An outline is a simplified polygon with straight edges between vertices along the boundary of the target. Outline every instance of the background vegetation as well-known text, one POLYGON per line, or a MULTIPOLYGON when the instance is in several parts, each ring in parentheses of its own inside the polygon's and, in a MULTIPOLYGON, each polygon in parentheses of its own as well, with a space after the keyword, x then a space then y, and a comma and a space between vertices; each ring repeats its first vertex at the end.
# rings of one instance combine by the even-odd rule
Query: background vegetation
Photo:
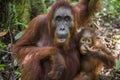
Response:
MULTIPOLYGON (((15 41, 19 39, 22 34, 24 30, 27 26, 29 21, 39 14, 47 13, 48 12, 50 7, 55 0, 0 0, 0 80, 20 80, 20 74, 21 74, 16 62, 11 55, 12 53, 11 51, 12 45, 15 41)), ((100 0, 102 1, 102 5, 101 12, 96 15, 96 18, 93 19, 93 22, 96 27, 97 31, 98 31, 98 35, 104 39, 106 44, 111 50, 113 52, 116 59, 116 65, 115 69, 117 69, 114 73, 119 70, 120 66, 120 28, 120 0, 100 0)), ((79 1, 77 0, 72 0, 70 1, 74 4, 79 1)), ((103 78, 100 80, 108 80, 103 78)), ((113 76, 114 78, 114 75, 113 76)))

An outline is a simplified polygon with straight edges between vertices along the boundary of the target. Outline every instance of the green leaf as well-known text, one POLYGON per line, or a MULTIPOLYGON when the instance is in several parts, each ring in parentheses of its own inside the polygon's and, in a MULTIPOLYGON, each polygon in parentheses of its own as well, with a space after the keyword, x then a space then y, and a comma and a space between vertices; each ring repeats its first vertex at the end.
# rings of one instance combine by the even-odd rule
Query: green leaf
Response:
POLYGON ((20 25, 25 27, 26 25, 27 24, 16 21, 16 24, 14 25, 20 25))
POLYGON ((0 53, 2 49, 6 48, 6 47, 5 43, 1 42, 0 43, 0 53))
POLYGON ((21 78, 18 79, 21 80, 21 78))
POLYGON ((120 67, 120 60, 118 60, 116 64, 116 69, 119 69, 120 67))
POLYGON ((23 32, 19 32, 15 37, 15 40, 17 40, 22 36, 23 32))
POLYGON ((16 65, 18 64, 16 60, 14 60, 13 64, 14 62, 14 66, 18 66, 16 65))
POLYGON ((110 23, 105 23, 105 26, 110 26, 110 23))
POLYGON ((4 64, 0 64, 0 68, 3 68, 7 66, 4 64))
POLYGON ((15 71, 16 76, 17 75, 21 75, 21 72, 17 71, 15 71))

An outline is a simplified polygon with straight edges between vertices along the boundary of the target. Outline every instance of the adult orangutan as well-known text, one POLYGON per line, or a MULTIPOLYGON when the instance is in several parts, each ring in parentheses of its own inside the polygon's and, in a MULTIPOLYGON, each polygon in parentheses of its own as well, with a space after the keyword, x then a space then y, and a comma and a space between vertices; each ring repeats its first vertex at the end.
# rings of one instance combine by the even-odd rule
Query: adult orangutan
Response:
MULTIPOLYGON (((54 50, 54 46, 58 48, 60 52, 59 53, 63 56, 66 66, 65 70, 60 79, 61 80, 72 80, 75 76, 77 73, 79 69, 79 56, 72 38, 76 31, 76 21, 75 12, 73 8, 68 1, 57 1, 52 7, 48 14, 44 15, 40 15, 33 19, 30 23, 28 27, 25 31, 23 35, 15 44, 13 48, 13 51, 16 58, 18 62, 22 72, 22 77, 21 75, 22 80, 45 80, 49 79, 48 77, 48 73, 50 72, 52 64, 51 60, 49 59, 50 53, 52 57, 52 55, 55 51, 54 50), (50 46, 52 47, 49 49, 46 48, 50 46)), ((57 56, 57 53, 56 54, 57 56)))
MULTIPOLYGON (((77 20, 75 8, 72 6, 70 4, 67 0, 61 0, 56 2, 55 2, 51 8, 51 9, 48 14, 42 15, 40 15, 35 18, 29 23, 28 27, 25 31, 23 35, 15 44, 13 48, 13 51, 14 55, 18 62, 22 72, 22 77, 21 75, 22 80, 43 80, 52 79, 56 80, 59 79, 55 77, 49 78, 48 77, 49 73, 51 70, 52 63, 50 59, 51 59, 52 56, 54 56, 61 54, 60 58, 63 60, 60 61, 60 65, 62 61, 64 66, 64 60, 66 66, 63 73, 62 73, 61 77, 59 77, 60 80, 73 80, 79 71, 80 67, 80 63, 79 61, 80 57, 76 48, 76 46, 74 42, 73 37, 75 35, 77 26, 77 20), (57 47, 58 51, 56 49, 57 47), (56 52, 56 55, 55 54, 56 52), (62 58, 63 56, 63 59, 62 58)), ((84 4, 84 6, 87 6, 89 4, 84 4)), ((52 59, 52 61, 56 60, 57 59, 52 59)), ((84 12, 87 13, 89 12, 84 12)), ((59 64, 59 59, 58 62, 59 64)), ((85 9, 87 9, 86 7, 85 9)), ((61 72, 60 73, 61 75, 61 72)))

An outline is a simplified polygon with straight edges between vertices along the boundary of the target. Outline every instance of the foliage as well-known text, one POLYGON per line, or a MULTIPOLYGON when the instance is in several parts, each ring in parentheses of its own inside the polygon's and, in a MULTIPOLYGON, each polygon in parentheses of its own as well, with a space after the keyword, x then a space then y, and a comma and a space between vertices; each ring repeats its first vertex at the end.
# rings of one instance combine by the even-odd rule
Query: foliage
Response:
POLYGON ((36 0, 32 1, 34 0, 30 0, 31 9, 30 14, 30 16, 31 14, 30 19, 32 19, 36 16, 43 13, 46 13, 47 11, 45 3, 45 0, 36 0))
POLYGON ((0 53, 5 47, 6 49, 6 47, 5 43, 1 42, 0 43, 0 53))
POLYGON ((108 15, 109 18, 114 19, 118 17, 116 16, 120 14, 119 11, 120 13, 120 0, 105 0, 103 1, 102 2, 102 6, 101 11, 99 16, 101 17, 104 16, 108 15))
POLYGON ((103 13, 115 15, 119 14, 117 13, 120 12, 120 0, 104 0, 103 3, 102 7, 103 6, 102 12, 103 10, 103 13))

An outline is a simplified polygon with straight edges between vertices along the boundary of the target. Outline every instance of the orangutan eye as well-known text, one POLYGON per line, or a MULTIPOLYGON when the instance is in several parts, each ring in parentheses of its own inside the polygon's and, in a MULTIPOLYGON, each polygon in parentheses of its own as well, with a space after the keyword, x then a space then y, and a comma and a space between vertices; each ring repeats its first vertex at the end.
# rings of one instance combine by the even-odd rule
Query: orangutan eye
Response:
POLYGON ((87 41, 87 44, 92 44, 92 40, 93 39, 89 38, 85 41, 87 41))
POLYGON ((65 16, 64 20, 67 21, 71 21, 71 20, 70 16, 65 16))
POLYGON ((55 18, 56 21, 61 21, 62 19, 62 17, 60 16, 56 16, 56 20, 55 18))
POLYGON ((85 43, 85 38, 81 38, 80 42, 83 43, 85 43))

